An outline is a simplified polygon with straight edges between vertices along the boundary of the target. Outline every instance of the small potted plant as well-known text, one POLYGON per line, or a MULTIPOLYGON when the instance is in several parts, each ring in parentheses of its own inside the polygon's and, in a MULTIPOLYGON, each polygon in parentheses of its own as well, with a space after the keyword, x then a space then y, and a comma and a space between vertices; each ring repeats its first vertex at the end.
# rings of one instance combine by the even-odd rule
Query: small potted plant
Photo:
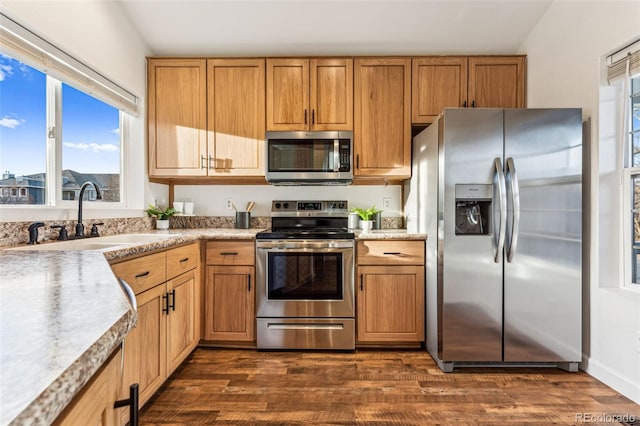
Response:
POLYGON ((174 208, 168 207, 164 209, 160 207, 152 205, 149 205, 148 209, 144 211, 151 216, 154 216, 156 219, 156 229, 165 230, 169 228, 169 217, 173 216, 176 212, 174 208))
POLYGON ((377 209, 375 205, 369 208, 364 209, 357 207, 354 208, 350 211, 357 213, 361 220, 360 222, 360 226, 363 232, 368 232, 372 229, 374 216, 379 213, 383 211, 378 209, 377 209))

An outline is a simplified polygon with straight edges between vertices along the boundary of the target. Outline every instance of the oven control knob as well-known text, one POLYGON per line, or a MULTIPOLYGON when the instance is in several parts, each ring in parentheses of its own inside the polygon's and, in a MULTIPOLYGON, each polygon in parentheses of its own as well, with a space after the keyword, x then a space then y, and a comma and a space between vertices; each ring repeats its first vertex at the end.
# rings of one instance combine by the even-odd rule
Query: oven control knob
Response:
POLYGON ((289 208, 289 203, 286 203, 286 201, 283 205, 284 208, 287 209, 289 208))
POLYGON ((275 203, 275 207, 276 209, 280 209, 281 208, 281 204, 279 203, 275 203))

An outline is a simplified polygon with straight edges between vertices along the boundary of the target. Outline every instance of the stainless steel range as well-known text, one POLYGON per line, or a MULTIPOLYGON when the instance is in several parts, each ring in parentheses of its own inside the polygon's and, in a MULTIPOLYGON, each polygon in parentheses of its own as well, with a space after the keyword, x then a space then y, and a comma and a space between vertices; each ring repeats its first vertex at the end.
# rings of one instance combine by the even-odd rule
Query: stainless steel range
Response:
POLYGON ((271 210, 272 230, 256 234, 257 349, 355 349, 354 270, 354 234, 347 229, 348 206, 346 201, 273 201, 271 210))

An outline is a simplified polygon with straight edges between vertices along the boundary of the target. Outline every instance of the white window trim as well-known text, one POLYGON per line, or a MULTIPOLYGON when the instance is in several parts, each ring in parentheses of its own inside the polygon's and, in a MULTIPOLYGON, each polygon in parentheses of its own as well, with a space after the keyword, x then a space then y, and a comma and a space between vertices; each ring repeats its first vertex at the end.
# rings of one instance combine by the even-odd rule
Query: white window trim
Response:
POLYGON ((632 255, 632 249, 633 245, 632 236, 633 223, 632 204, 632 190, 631 179, 632 175, 640 174, 640 167, 630 167, 623 170, 623 203, 623 222, 624 226, 623 237, 623 247, 624 271, 623 275, 624 279, 622 288, 639 293, 640 295, 640 285, 632 282, 633 275, 632 270, 634 262, 632 255))

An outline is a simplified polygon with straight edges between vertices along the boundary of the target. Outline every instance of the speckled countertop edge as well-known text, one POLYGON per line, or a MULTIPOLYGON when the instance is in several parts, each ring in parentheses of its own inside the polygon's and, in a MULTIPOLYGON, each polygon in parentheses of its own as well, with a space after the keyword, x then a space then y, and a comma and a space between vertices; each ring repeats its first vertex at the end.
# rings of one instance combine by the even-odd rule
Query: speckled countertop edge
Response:
MULTIPOLYGON (((7 424, 3 418, 2 424, 19 425, 31 425, 50 424, 90 379, 122 341, 135 323, 135 314, 131 309, 117 321, 106 328, 105 333, 59 376, 22 411, 7 424)), ((255 239, 256 234, 264 229, 206 228, 202 229, 180 229, 165 231, 146 231, 145 234, 167 234, 165 239, 116 246, 100 250, 106 261, 112 261, 148 252, 207 239, 255 239)), ((415 240, 426 240, 427 234, 408 233, 404 230, 391 229, 389 230, 377 230, 366 233, 356 229, 356 239, 367 240, 392 240, 396 239, 415 240)), ((25 250, 23 255, 28 256, 29 250, 25 250)), ((114 276, 114 287, 118 285, 114 276)), ((0 272, 0 278, 4 275, 0 272)))

